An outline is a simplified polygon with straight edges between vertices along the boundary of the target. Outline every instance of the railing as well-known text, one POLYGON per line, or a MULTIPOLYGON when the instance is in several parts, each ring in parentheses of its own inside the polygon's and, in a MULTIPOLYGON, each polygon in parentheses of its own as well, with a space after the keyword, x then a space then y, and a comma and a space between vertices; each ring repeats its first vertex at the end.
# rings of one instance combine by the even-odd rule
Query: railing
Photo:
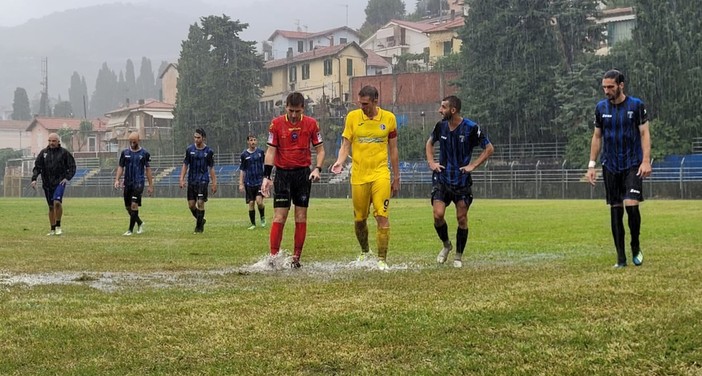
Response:
POLYGON ((692 139, 692 153, 695 154, 702 154, 702 137, 697 137, 692 139))

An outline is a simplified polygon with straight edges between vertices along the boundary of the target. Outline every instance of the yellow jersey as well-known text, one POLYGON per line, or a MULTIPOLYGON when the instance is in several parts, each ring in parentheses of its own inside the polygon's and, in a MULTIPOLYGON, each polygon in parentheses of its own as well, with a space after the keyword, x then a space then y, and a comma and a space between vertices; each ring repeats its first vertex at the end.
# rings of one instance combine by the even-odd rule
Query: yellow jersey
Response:
POLYGON ((351 173, 351 184, 363 184, 382 179, 390 180, 390 171, 388 165, 388 140, 397 137, 397 127, 395 115, 391 112, 378 108, 378 114, 373 118, 368 118, 361 109, 353 110, 347 114, 344 130, 342 136, 350 141, 351 145, 352 168, 351 173))

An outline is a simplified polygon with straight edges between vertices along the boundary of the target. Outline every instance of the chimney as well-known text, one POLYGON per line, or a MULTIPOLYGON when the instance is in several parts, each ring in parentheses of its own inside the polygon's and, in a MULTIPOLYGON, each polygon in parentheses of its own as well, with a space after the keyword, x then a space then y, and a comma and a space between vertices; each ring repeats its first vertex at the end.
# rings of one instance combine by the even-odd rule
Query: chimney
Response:
POLYGON ((145 100, 143 99, 139 99, 138 102, 139 105, 143 105, 145 104, 145 100))
POLYGON ((126 98, 126 107, 129 107, 130 105, 130 99, 128 98, 126 98))

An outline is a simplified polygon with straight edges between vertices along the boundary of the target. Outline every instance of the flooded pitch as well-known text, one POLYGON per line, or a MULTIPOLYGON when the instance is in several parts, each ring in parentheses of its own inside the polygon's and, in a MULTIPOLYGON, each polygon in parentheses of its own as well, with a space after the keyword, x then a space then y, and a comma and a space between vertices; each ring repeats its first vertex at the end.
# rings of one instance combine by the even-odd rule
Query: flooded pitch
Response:
POLYGON ((46 285, 85 285, 103 291, 115 291, 120 289, 133 287, 146 288, 200 287, 216 285, 219 278, 231 275, 268 274, 286 276, 302 275, 326 279, 343 276, 350 272, 374 271, 379 273, 422 269, 420 266, 406 263, 390 265, 389 270, 379 271, 377 264, 377 259, 372 257, 364 261, 338 262, 304 262, 301 269, 291 269, 292 258, 287 251, 281 251, 277 257, 264 256, 253 264, 237 267, 209 270, 139 272, 55 272, 28 274, 16 274, 0 271, 0 286, 9 286, 22 285, 30 287, 46 285))
MULTIPOLYGON (((175 271, 141 272, 93 272, 89 271, 69 272, 25 273, 18 274, 0 271, 0 286, 26 286, 30 287, 49 285, 82 285, 108 292, 129 288, 200 288, 210 286, 215 287, 221 284, 222 278, 233 275, 272 275, 284 277, 303 276, 325 280, 340 278, 345 278, 367 272, 382 273, 389 273, 407 271, 418 271, 429 268, 450 268, 445 265, 438 266, 428 260, 423 264, 409 263, 391 263, 388 270, 379 270, 376 257, 371 257, 363 261, 348 261, 344 262, 324 261, 306 262, 302 258, 302 269, 291 269, 292 258, 288 251, 282 251, 275 257, 264 256, 252 264, 222 269, 175 271)), ((469 260, 464 269, 478 269, 504 266, 548 263, 564 257, 564 255, 550 254, 519 254, 509 253, 477 260, 469 260)))

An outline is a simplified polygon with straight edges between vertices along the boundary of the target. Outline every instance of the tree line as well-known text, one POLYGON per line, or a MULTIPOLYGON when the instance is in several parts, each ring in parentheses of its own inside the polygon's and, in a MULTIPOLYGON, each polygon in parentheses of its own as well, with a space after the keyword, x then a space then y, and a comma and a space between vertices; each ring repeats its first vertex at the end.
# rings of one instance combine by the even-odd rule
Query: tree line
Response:
MULTIPOLYGON (((132 104, 136 103, 139 99, 160 99, 160 80, 156 78, 150 58, 142 57, 139 75, 136 76, 134 63, 128 58, 124 71, 116 73, 104 62, 99 70, 93 92, 89 95, 88 88, 85 77, 74 71, 71 77, 67 100, 63 100, 60 95, 53 106, 42 104, 32 106, 25 88, 18 87, 14 93, 12 120, 31 120, 33 115, 73 118, 89 118, 102 117, 106 113, 126 105, 128 101, 132 104)), ((164 61, 160 65, 157 72, 161 72, 169 63, 164 61)), ((42 96, 42 101, 48 100, 42 96)))

